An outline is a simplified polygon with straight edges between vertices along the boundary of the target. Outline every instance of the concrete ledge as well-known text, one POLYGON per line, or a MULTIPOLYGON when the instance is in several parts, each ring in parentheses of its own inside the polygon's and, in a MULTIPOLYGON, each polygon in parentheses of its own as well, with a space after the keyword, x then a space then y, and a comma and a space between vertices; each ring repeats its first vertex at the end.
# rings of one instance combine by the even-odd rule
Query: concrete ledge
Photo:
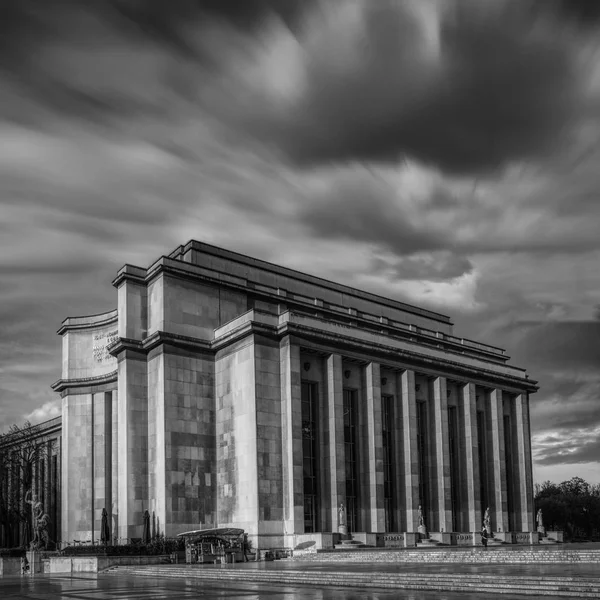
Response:
POLYGON ((56 574, 61 573, 95 573, 100 572, 115 566, 131 566, 154 565, 164 564, 170 561, 169 555, 156 555, 154 556, 106 556, 64 557, 52 557, 43 561, 44 565, 44 572, 56 574))

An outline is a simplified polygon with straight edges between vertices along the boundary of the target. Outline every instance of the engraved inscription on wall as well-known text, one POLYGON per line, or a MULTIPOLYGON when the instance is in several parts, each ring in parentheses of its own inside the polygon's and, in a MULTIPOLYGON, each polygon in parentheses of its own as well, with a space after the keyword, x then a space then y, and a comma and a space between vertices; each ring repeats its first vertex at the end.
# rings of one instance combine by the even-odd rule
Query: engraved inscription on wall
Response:
POLYGON ((111 331, 93 334, 93 355, 95 362, 102 363, 115 358, 107 352, 107 347, 118 339, 118 330, 115 329, 111 331))

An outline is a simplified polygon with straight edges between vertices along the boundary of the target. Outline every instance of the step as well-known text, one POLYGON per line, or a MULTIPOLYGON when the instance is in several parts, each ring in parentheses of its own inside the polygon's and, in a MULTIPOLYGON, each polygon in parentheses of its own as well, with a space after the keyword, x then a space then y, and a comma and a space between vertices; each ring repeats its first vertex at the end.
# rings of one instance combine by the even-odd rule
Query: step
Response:
POLYGON ((525 576, 511 577, 509 581, 504 582, 498 581, 498 576, 466 574, 372 573, 339 572, 329 573, 288 570, 266 570, 256 571, 226 568, 216 568, 138 567, 119 567, 111 572, 147 576, 206 579, 205 580, 258 582, 306 585, 325 585, 341 587, 400 588, 417 590, 466 592, 481 591, 495 593, 516 593, 526 595, 546 595, 589 598, 597 598, 600 594, 600 580, 570 577, 531 577, 525 576))
POLYGON ((488 550, 479 547, 460 550, 420 549, 416 551, 412 550, 389 550, 379 549, 372 551, 353 552, 351 558, 345 553, 330 550, 302 556, 299 560, 307 560, 325 562, 352 560, 371 562, 382 562, 457 563, 541 564, 600 563, 600 551, 582 551, 558 549, 553 551, 547 548, 536 550, 521 550, 493 548, 488 550))

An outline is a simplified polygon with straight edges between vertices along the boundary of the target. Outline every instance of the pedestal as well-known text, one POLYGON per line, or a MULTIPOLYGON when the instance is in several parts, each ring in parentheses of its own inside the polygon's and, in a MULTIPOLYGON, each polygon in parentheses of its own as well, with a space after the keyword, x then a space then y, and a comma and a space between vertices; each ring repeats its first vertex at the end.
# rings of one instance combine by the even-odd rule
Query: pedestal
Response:
POLYGON ((338 525, 338 533, 342 535, 343 536, 347 536, 348 534, 348 532, 347 525, 338 525))
POLYGON ((40 555, 38 551, 32 550, 34 551, 27 551, 26 554, 27 560, 29 564, 29 573, 32 574, 41 573, 41 560, 40 555))

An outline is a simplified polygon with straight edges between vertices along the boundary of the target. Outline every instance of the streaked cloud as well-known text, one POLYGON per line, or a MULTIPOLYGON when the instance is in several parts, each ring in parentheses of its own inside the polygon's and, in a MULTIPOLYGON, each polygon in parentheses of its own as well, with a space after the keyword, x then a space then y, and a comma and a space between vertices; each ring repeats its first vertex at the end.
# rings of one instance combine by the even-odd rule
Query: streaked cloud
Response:
POLYGON ((600 98, 599 17, 598 2, 433 0, 196 1, 62 0, 51 3, 5 0, 0 37, 0 426, 55 414, 57 401, 49 386, 60 374, 60 341, 54 333, 65 316, 107 311, 117 304, 111 280, 124 262, 146 265, 192 237, 453 315, 457 334, 507 348, 515 363, 527 367, 542 389, 531 401, 537 474, 575 463, 591 474, 600 415, 596 371, 600 355, 598 262, 600 98))

